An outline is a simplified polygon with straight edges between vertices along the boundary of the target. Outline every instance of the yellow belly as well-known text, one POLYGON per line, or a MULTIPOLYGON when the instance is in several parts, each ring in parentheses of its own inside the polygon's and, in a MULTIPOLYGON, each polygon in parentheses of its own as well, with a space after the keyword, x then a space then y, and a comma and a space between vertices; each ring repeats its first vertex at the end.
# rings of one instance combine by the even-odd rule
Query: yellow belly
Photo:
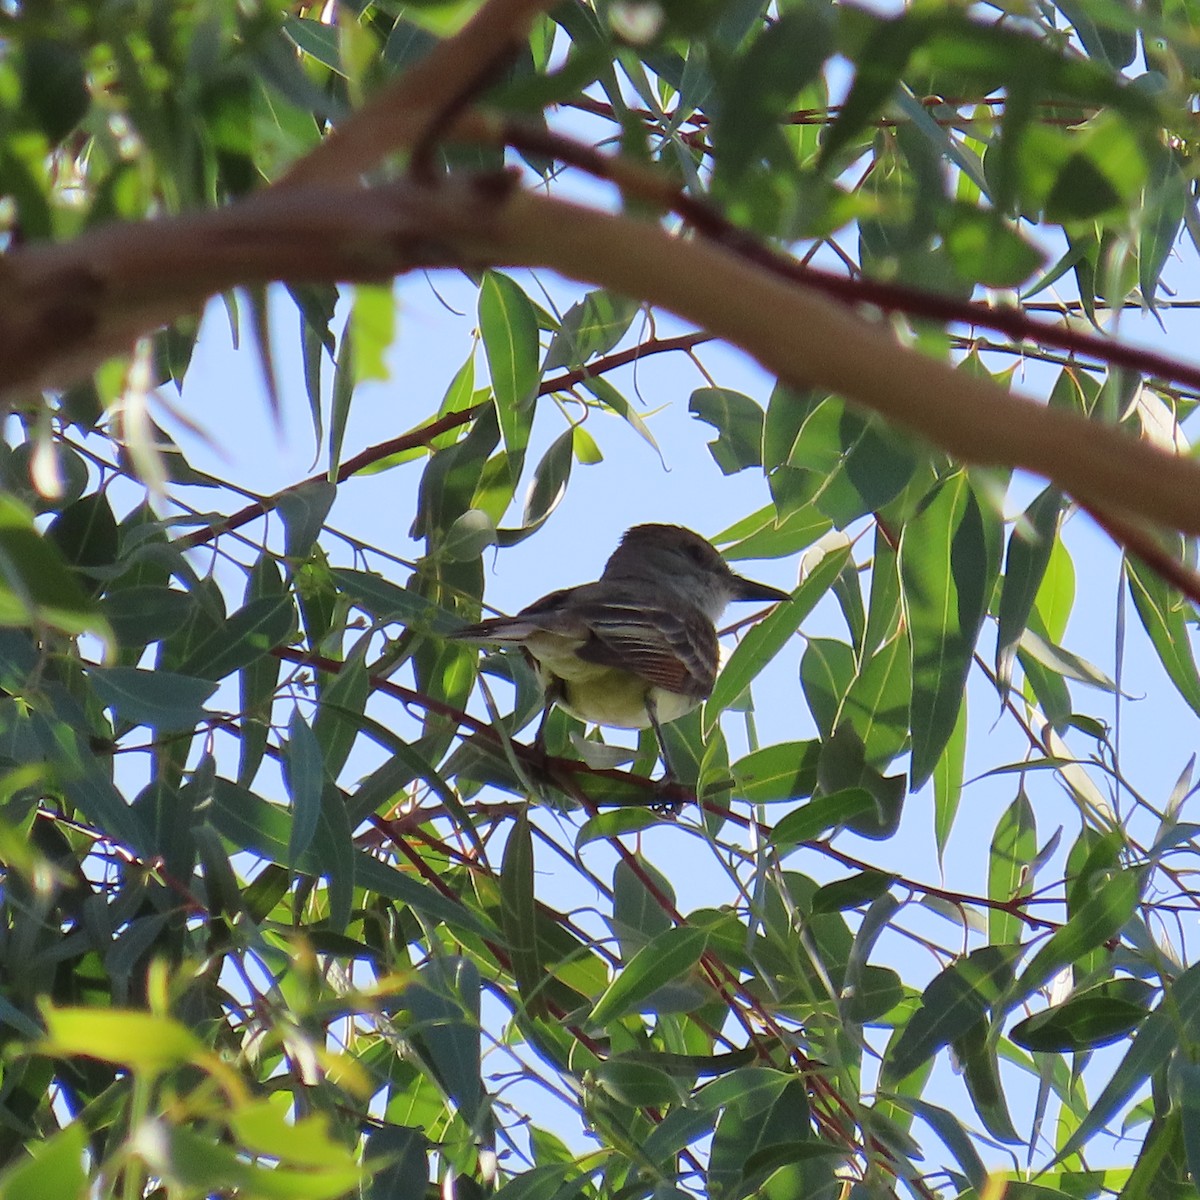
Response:
POLYGON ((652 701, 660 724, 674 721, 696 707, 699 702, 687 696, 658 687, 630 672, 582 660, 575 655, 576 643, 551 634, 536 634, 525 643, 536 664, 544 686, 555 695, 557 703, 568 713, 585 722, 621 728, 642 729, 650 727, 647 699, 652 701))
POLYGON ((696 707, 696 702, 685 696, 650 685, 638 677, 629 673, 611 669, 602 675, 587 680, 561 681, 557 703, 567 712, 585 722, 621 728, 644 730, 651 725, 646 700, 652 700, 660 724, 674 721, 696 707))

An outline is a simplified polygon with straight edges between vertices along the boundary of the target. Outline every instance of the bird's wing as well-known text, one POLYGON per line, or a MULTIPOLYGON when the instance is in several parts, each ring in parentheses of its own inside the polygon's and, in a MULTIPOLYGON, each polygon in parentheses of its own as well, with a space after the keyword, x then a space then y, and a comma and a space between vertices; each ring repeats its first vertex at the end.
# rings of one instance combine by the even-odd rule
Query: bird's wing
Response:
POLYGON ((630 671, 654 685, 698 700, 711 694, 718 657, 718 645, 714 627, 702 612, 641 599, 627 603, 611 600, 593 604, 574 603, 572 607, 592 633, 576 652, 580 659, 630 671))
POLYGON ((603 666, 626 670, 653 685, 699 700, 711 694, 718 660, 718 643, 712 623, 700 610, 662 604, 659 590, 606 582, 553 591, 511 617, 492 618, 449 634, 455 639, 502 645, 524 645, 533 634, 546 633, 561 637, 581 660, 603 666))

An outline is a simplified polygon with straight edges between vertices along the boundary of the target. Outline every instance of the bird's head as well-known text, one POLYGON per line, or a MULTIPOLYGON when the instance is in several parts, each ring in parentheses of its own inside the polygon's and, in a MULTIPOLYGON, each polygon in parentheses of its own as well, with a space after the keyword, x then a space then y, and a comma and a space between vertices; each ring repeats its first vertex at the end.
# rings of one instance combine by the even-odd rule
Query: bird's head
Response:
POLYGON ((603 574, 604 579, 631 579, 667 587, 699 607, 715 622, 730 601, 781 601, 791 599, 790 594, 772 586, 753 581, 736 574, 707 540, 682 526, 659 524, 642 524, 629 529, 608 561, 603 574))

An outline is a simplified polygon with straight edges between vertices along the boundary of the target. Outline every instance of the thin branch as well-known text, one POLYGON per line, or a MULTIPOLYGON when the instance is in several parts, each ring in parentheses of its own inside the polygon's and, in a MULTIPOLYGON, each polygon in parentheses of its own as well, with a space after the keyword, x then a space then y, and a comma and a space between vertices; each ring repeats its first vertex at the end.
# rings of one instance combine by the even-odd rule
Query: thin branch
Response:
MULTIPOLYGON (((590 363, 543 380, 539 386, 538 395, 547 395, 573 388, 585 380, 654 355, 678 350, 689 351, 698 345, 711 340, 711 334, 691 333, 672 338, 652 339, 625 350, 601 357, 590 363)), ((431 444, 437 437, 476 418, 488 405, 480 404, 447 414, 404 434, 369 447, 341 463, 335 477, 336 483, 342 483, 360 471, 396 454, 431 444)), ((182 549, 190 549, 207 543, 275 510, 284 497, 300 489, 326 480, 328 475, 321 473, 292 485, 271 496, 259 498, 229 516, 179 539, 177 543, 182 549)))
MULTIPOLYGON (((374 445, 341 463, 336 475, 336 482, 341 483, 359 471, 388 457, 429 444, 442 434, 472 420, 482 412, 486 405, 481 404, 447 414, 407 433, 374 445)), ((178 539, 176 545, 183 549, 191 549, 209 542, 273 511, 285 496, 313 484, 327 480, 328 476, 322 472, 272 495, 257 500, 226 518, 178 539)))

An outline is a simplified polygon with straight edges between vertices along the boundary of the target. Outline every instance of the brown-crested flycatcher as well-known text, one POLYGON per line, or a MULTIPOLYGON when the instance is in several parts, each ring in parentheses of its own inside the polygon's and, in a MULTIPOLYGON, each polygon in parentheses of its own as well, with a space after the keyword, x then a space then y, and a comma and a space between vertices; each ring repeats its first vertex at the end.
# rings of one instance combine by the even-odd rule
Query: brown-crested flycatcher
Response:
POLYGON ((584 722, 633 729, 654 728, 669 779, 674 777, 660 726, 693 710, 711 694, 720 661, 715 623, 730 601, 785 601, 790 593, 736 575, 709 542, 690 530, 674 525, 646 524, 628 529, 596 582, 552 592, 512 616, 489 619, 454 632, 450 637, 478 643, 522 647, 545 689, 547 708, 554 703, 584 722))

